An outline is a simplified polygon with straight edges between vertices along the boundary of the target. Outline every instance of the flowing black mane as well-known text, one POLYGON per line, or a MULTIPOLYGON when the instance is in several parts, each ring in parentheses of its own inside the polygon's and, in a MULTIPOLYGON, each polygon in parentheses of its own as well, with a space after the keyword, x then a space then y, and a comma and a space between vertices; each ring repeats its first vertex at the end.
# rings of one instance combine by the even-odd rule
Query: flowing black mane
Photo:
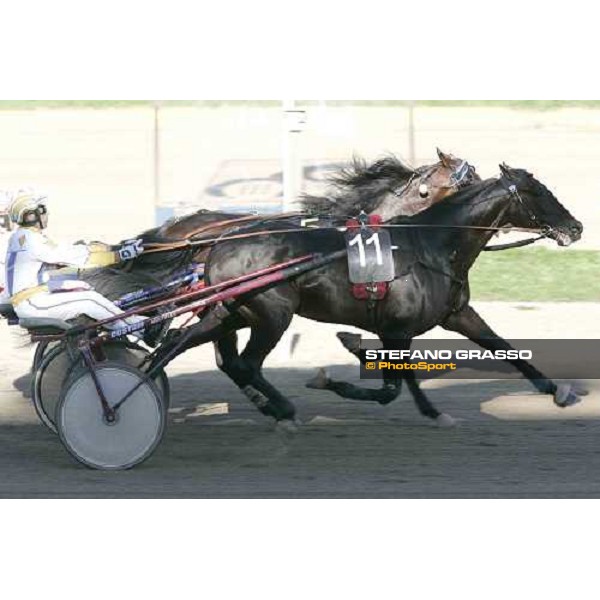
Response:
POLYGON ((338 216, 349 216, 358 214, 362 210, 369 212, 373 210, 383 194, 387 194, 408 183, 419 171, 410 167, 393 155, 389 155, 370 164, 360 157, 354 157, 351 164, 338 172, 328 177, 326 181, 331 187, 330 193, 326 196, 304 195, 300 201, 302 210, 314 214, 322 214, 338 216))
POLYGON ((380 159, 369 165, 365 160, 359 157, 354 157, 351 165, 341 169, 339 173, 333 174, 329 179, 330 182, 337 185, 347 187, 355 187, 367 185, 375 180, 386 179, 401 183, 414 174, 415 170, 393 155, 389 155, 380 159))

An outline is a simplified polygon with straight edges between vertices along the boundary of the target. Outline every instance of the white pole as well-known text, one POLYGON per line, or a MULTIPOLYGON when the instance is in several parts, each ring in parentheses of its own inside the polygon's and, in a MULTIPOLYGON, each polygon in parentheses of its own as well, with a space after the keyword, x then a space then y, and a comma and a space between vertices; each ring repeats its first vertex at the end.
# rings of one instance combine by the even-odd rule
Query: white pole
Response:
POLYGON ((298 205, 294 204, 302 190, 303 182, 303 168, 299 153, 299 137, 305 123, 305 111, 297 109, 294 100, 284 100, 282 104, 283 112, 283 135, 282 162, 283 184, 283 212, 298 210, 298 205))

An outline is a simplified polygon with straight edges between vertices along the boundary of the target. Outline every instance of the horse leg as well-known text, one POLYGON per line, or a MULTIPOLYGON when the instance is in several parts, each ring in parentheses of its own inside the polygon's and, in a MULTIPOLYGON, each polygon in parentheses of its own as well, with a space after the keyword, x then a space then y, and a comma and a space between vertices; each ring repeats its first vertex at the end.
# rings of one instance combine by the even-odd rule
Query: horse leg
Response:
MULTIPOLYGON (((469 304, 461 310, 451 314, 442 325, 446 329, 458 332, 487 350, 513 350, 512 346, 492 330, 476 311, 469 304)), ((525 360, 521 359, 507 359, 507 361, 520 371, 541 393, 553 395, 555 403, 561 407, 573 405, 580 401, 578 394, 567 384, 557 385, 525 360)))
MULTIPOLYGON (((316 376, 307 383, 307 387, 315 389, 327 389, 346 399, 377 402, 382 405, 386 405, 396 399, 401 392, 402 378, 384 373, 384 383, 381 389, 377 389, 363 388, 344 381, 330 379, 324 369, 320 369, 316 376)), ((340 332, 336 334, 343 346, 364 365, 366 361, 360 353, 360 334, 356 334, 345 332, 340 332)))
POLYGON ((346 381, 336 380, 331 379, 321 371, 315 378, 306 383, 307 387, 315 389, 323 389, 331 391, 344 398, 354 400, 377 402, 382 405, 388 404, 398 397, 401 390, 401 383, 391 383, 379 389, 363 388, 346 381))
POLYGON ((238 353, 237 342, 238 341, 237 332, 231 332, 214 342, 215 357, 218 368, 230 378, 241 390, 250 383, 253 375, 251 368, 243 362, 238 353))
POLYGON ((233 332, 215 341, 215 350, 217 365, 240 389, 258 409, 264 415, 273 417, 277 420, 293 419, 295 412, 295 407, 263 378, 259 368, 252 360, 252 354, 249 359, 239 355, 237 347, 237 334, 233 332))
POLYGON ((274 417, 277 421, 293 421, 295 414, 295 406, 262 376, 262 366, 266 358, 275 347, 290 324, 296 308, 297 298, 286 288, 278 288, 266 291, 243 304, 237 313, 251 329, 250 338, 243 352, 238 357, 235 337, 228 336, 219 341, 218 348, 222 362, 221 369, 230 375, 243 392, 257 407, 263 414, 274 417))
MULTIPOLYGON (((448 415, 440 412, 430 401, 420 387, 415 374, 412 370, 402 371, 402 379, 406 380, 408 388, 420 413, 424 416, 434 420, 439 426, 446 427, 454 425, 454 420, 448 415)), ((398 337, 386 337, 381 339, 385 350, 409 350, 412 343, 412 338, 398 337)))
MULTIPOLYGON (((384 383, 381 389, 364 388, 345 381, 330 379, 324 369, 319 369, 317 375, 306 383, 306 387, 314 389, 322 389, 331 391, 344 398, 354 400, 376 402, 382 405, 388 404, 397 398, 401 390, 402 378, 398 378, 387 374, 384 375, 384 383)), ((360 357, 360 355, 356 355, 363 365, 366 361, 360 357)))
POLYGON ((214 342, 244 325, 237 315, 231 315, 216 308, 207 313, 200 322, 185 328, 168 331, 164 341, 155 352, 151 363, 152 367, 159 363, 164 367, 181 354, 187 350, 201 345, 208 342, 214 342))

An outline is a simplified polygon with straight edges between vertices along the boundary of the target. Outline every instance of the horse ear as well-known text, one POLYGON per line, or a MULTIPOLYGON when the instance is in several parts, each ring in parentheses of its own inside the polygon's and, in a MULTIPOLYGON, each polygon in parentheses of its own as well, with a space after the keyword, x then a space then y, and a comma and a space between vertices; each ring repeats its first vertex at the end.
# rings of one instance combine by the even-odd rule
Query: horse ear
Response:
POLYGON ((510 178, 510 168, 507 164, 503 162, 499 166, 501 172, 505 177, 510 178))
POLYGON ((436 148, 437 153, 440 160, 440 161, 444 167, 449 168, 451 167, 450 158, 449 156, 445 154, 438 148, 436 148))

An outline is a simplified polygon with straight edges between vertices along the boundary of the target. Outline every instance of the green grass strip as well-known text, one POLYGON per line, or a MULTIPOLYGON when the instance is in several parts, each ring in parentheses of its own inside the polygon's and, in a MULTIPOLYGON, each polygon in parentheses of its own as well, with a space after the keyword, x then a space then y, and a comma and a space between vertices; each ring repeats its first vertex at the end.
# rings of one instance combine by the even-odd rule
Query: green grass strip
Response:
POLYGON ((543 248, 518 249, 481 254, 471 271, 470 276, 472 299, 479 300, 522 301, 589 301, 600 302, 600 252, 574 249, 554 250, 543 248))

